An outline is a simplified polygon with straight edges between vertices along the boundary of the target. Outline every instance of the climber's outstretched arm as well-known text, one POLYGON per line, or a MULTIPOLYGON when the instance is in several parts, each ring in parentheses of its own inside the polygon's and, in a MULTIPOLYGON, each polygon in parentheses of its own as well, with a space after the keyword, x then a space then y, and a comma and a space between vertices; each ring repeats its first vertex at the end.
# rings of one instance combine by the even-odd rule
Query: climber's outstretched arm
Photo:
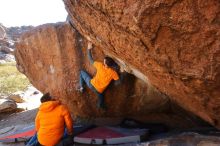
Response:
POLYGON ((91 51, 92 47, 92 43, 90 42, 89 41, 87 49, 87 53, 90 63, 93 64, 94 62, 93 58, 92 57, 91 51))

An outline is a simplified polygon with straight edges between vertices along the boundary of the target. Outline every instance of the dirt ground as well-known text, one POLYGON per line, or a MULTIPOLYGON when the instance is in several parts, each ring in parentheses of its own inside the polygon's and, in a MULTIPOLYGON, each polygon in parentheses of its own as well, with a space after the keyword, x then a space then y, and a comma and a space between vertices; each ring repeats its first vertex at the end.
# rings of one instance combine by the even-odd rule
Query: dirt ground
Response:
MULTIPOLYGON (((27 109, 25 111, 21 112, 14 113, 8 114, 0 114, 0 136, 3 136, 8 133, 1 133, 1 131, 3 131, 8 127, 12 127, 19 128, 19 126, 24 125, 22 126, 33 124, 38 110, 38 108, 40 105, 40 97, 43 95, 38 91, 40 93, 38 94, 33 94, 33 93, 38 90, 36 89, 33 87, 28 87, 24 94, 24 98, 26 102, 18 104, 17 104, 19 108, 27 109)), ((24 146, 24 143, 10 143, 8 144, 4 143, 0 143, 0 146, 24 146)))
MULTIPOLYGON (((19 113, 17 113, 9 115, 0 121, 0 132, 1 130, 2 129, 3 129, 7 127, 12 127, 18 125, 31 125, 29 124, 34 123, 34 120, 38 109, 32 109, 34 110, 30 110, 19 113)), ((24 146, 24 143, 9 143, 11 144, 0 143, 0 146, 24 146)))
POLYGON ((7 116, 6 114, 4 118, 3 116, 2 118, 0 116, 1 121, 0 122, 0 129, 7 127, 18 125, 24 125, 28 124, 33 123, 38 109, 32 109, 34 110, 30 110, 18 113, 15 113, 7 116))

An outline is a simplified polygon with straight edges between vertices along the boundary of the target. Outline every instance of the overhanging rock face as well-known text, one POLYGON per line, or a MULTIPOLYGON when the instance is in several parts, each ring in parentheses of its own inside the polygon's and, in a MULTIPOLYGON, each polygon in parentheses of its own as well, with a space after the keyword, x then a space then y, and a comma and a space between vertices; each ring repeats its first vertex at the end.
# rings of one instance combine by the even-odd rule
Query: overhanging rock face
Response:
MULTIPOLYGON (((34 86, 44 93, 49 92, 55 97, 59 98, 63 102, 68 105, 69 108, 75 117, 79 116, 92 118, 103 117, 128 117, 137 118, 141 120, 157 122, 162 122, 173 127, 193 127, 201 124, 199 119, 183 110, 171 102, 167 96, 163 94, 153 87, 143 73, 131 66, 123 64, 123 60, 120 58, 116 58, 124 70, 129 71, 139 77, 138 78, 125 72, 121 74, 121 84, 117 85, 111 84, 105 93, 105 98, 108 109, 105 111, 96 108, 97 99, 96 95, 88 89, 82 94, 77 92, 76 90, 79 80, 79 71, 83 69, 87 70, 93 76, 95 72, 94 67, 89 63, 86 52, 87 41, 68 23, 58 23, 56 24, 48 24, 40 26, 31 31, 28 32, 21 37, 21 41, 16 46, 16 50, 15 52, 17 64, 17 68, 26 75, 34 86)), ((102 51, 102 48, 95 46, 92 53, 96 60, 102 61, 104 57, 104 53, 109 53, 102 51)))
POLYGON ((192 112, 213 125, 220 128, 220 0, 172 0, 168 1, 160 0, 142 0, 144 1, 132 0, 125 1, 119 0, 112 1, 102 0, 64 0, 65 5, 70 17, 71 21, 79 32, 85 37, 90 37, 92 42, 97 46, 102 49, 105 54, 109 54, 115 58, 122 61, 124 65, 135 69, 147 78, 150 83, 163 93, 169 96, 171 100, 188 111, 192 112))

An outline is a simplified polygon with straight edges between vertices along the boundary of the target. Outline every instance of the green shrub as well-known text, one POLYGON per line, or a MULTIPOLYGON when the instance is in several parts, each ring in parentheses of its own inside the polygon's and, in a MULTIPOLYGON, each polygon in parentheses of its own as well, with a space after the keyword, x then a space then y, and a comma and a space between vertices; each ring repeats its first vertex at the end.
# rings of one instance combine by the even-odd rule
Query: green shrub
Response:
POLYGON ((25 90, 26 87, 30 84, 27 78, 17 70, 16 65, 15 63, 8 63, 4 64, 1 64, 0 67, 0 95, 9 95, 11 93, 18 91, 25 90))

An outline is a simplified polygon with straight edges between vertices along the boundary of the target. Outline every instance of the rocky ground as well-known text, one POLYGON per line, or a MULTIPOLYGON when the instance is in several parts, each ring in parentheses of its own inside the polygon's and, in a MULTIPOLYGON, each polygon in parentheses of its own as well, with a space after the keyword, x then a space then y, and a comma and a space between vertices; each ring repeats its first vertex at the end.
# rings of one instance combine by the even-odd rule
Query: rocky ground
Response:
MULTIPOLYGON (((35 117, 37 112, 37 108, 39 107, 40 103, 40 98, 42 95, 39 91, 32 86, 31 86, 24 92, 20 92, 21 95, 24 102, 20 103, 17 103, 17 107, 20 109, 24 109, 25 110, 21 112, 5 113, 1 113, 0 116, 0 136, 4 136, 4 134, 5 128, 9 127, 15 130, 15 129, 19 129, 20 127, 29 125, 34 122, 35 117)), ((16 143, 6 144, 0 143, 0 146, 15 146, 24 145, 24 143, 19 143, 21 144, 16 143)))
POLYGON ((6 126, 10 126, 14 124, 18 125, 19 124, 24 124, 28 123, 32 120, 33 121, 34 116, 35 118, 36 109, 39 107, 40 103, 40 98, 42 94, 36 89, 32 86, 30 86, 26 91, 21 93, 23 101, 22 103, 17 103, 17 108, 24 110, 25 111, 20 112, 7 114, 8 113, 1 114, 0 119, 1 119, 0 124, 0 129, 6 126), (16 123, 14 122, 16 119, 20 119, 16 121, 16 123), (39 94, 34 94, 35 92, 39 94))

